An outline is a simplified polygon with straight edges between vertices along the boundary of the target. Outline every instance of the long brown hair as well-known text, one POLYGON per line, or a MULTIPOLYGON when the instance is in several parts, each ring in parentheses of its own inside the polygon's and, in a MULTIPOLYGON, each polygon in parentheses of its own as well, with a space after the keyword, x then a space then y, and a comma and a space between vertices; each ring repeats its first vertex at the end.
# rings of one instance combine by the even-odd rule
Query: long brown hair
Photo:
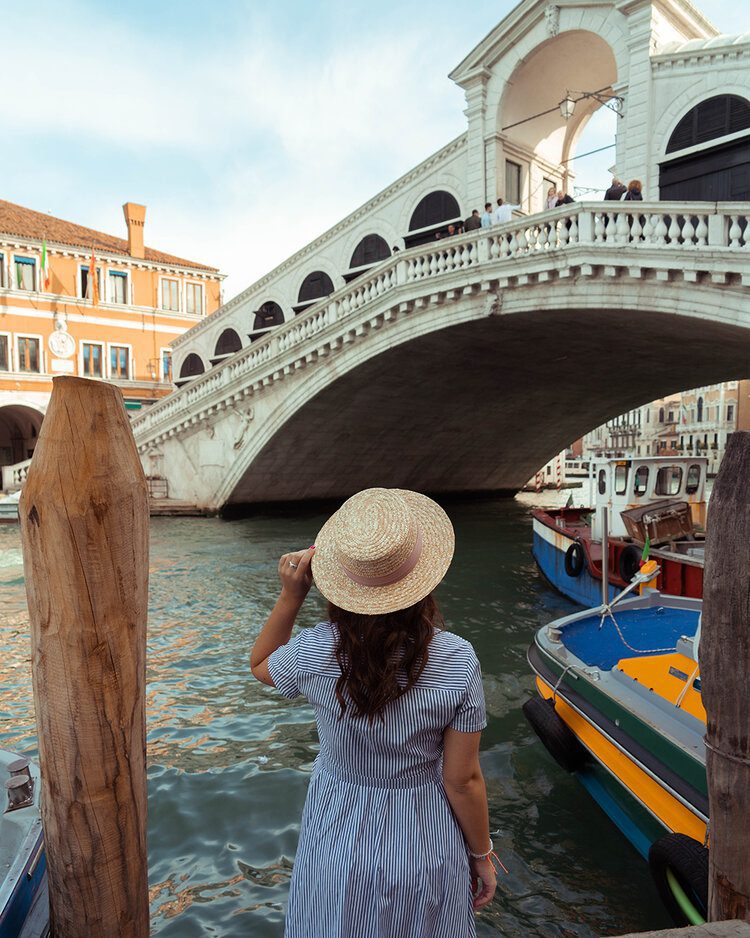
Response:
POLYGON ((387 704, 401 696, 417 681, 427 663, 429 643, 436 628, 441 629, 445 623, 435 600, 431 594, 406 609, 386 614, 370 615, 349 612, 329 603, 328 608, 329 619, 338 629, 336 658, 341 670, 335 691, 341 718, 348 707, 344 692, 348 695, 356 717, 366 717, 371 725, 377 716, 384 721, 383 711, 387 704), (398 679, 399 673, 407 679, 403 687, 398 679))

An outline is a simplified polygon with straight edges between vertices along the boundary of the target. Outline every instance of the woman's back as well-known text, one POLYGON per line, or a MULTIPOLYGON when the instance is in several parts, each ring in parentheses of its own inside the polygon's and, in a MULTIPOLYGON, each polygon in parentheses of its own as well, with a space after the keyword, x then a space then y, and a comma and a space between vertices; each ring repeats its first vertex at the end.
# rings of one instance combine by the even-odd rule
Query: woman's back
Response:
POLYGON ((377 717, 370 723, 366 717, 354 716, 350 699, 343 716, 335 693, 336 683, 341 673, 335 654, 337 639, 336 626, 324 621, 314 628, 301 631, 291 643, 275 652, 268 664, 277 688, 289 698, 303 693, 314 707, 320 740, 320 764, 337 777, 362 784, 411 785, 439 778, 443 733, 448 726, 463 732, 479 732, 485 724, 480 668, 472 646, 456 634, 436 630, 429 644, 428 661, 417 682, 400 697, 387 705, 381 719, 377 717))

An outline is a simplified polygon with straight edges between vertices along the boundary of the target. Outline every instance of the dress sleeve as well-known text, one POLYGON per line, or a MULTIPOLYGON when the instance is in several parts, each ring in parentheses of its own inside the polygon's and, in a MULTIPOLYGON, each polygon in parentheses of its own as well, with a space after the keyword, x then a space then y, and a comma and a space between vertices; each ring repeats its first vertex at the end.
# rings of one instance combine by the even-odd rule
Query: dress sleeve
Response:
POLYGON ((463 699, 459 705, 452 721, 449 725, 453 729, 460 732, 480 732, 487 724, 484 694, 482 682, 481 668, 476 655, 472 649, 472 657, 468 673, 467 685, 463 699))
POLYGON ((267 662, 268 670, 279 693, 286 698, 293 699, 301 695, 302 691, 299 686, 299 677, 298 654, 300 645, 304 639, 306 629, 302 630, 285 645, 281 646, 269 656, 267 662))

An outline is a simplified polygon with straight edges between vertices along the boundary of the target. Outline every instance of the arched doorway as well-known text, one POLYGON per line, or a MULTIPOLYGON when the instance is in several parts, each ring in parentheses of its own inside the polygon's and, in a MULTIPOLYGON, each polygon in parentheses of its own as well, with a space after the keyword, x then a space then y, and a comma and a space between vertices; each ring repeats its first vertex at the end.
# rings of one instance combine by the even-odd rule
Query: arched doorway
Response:
POLYGON ((659 185, 661 200, 712 201, 742 201, 750 199, 750 101, 737 95, 728 94, 708 98, 689 110, 677 124, 668 141, 665 156, 660 165, 659 185), (681 156, 681 151, 691 151, 681 156))
POLYGON ((213 365, 242 349, 242 342, 238 333, 233 328, 227 328, 222 331, 217 341, 214 352, 214 356, 211 360, 213 365))
POLYGON ((204 373, 206 369, 202 359, 195 353, 190 353, 185 359, 181 365, 179 377, 174 382, 177 387, 181 387, 186 384, 190 380, 204 373))
MULTIPOLYGON (((495 173, 496 191, 487 193, 488 198, 502 197, 508 202, 521 205, 526 213, 544 210, 547 190, 553 185, 572 194, 576 176, 576 156, 582 136, 593 115, 608 102, 615 108, 616 102, 613 89, 618 79, 617 63, 613 49, 605 39, 590 30, 568 30, 537 46, 511 74, 499 104, 497 123, 500 139, 497 144, 495 173), (573 103, 564 116, 561 102, 567 98, 573 103)), ((611 142, 613 162, 615 158, 614 134, 611 142)))
POLYGON ((437 232, 446 235, 448 223, 461 221, 461 212, 459 204, 453 195, 443 190, 437 190, 423 197, 417 205, 411 217, 409 225, 409 234, 404 237, 405 248, 408 248, 433 241, 437 232))
POLYGON ((311 305, 334 292, 334 285, 332 280, 328 274, 322 271, 314 271, 306 276, 302 283, 298 295, 298 303, 293 307, 296 315, 311 305))
POLYGON ((273 301, 267 301, 261 305, 254 315, 253 330, 249 335, 250 340, 254 341, 263 337, 268 330, 282 324, 285 319, 283 311, 279 304, 273 301))
POLYGON ((370 234, 361 239, 353 252, 350 262, 350 270, 344 274, 344 279, 348 283, 360 276, 377 263, 391 256, 391 250, 384 238, 376 234, 370 234))
POLYGON ((0 406, 0 466, 12 465, 29 459, 33 454, 44 415, 33 407, 17 404, 0 406))

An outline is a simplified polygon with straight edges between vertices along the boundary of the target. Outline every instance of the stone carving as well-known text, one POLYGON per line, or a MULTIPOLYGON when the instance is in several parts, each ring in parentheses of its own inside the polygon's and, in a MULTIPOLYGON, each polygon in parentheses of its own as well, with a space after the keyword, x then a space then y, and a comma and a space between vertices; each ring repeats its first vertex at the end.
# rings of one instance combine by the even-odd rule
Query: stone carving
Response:
POLYGON ((557 36, 559 33, 559 28, 560 10, 558 6, 550 3, 547 6, 545 10, 545 16, 547 31, 550 36, 557 36))

